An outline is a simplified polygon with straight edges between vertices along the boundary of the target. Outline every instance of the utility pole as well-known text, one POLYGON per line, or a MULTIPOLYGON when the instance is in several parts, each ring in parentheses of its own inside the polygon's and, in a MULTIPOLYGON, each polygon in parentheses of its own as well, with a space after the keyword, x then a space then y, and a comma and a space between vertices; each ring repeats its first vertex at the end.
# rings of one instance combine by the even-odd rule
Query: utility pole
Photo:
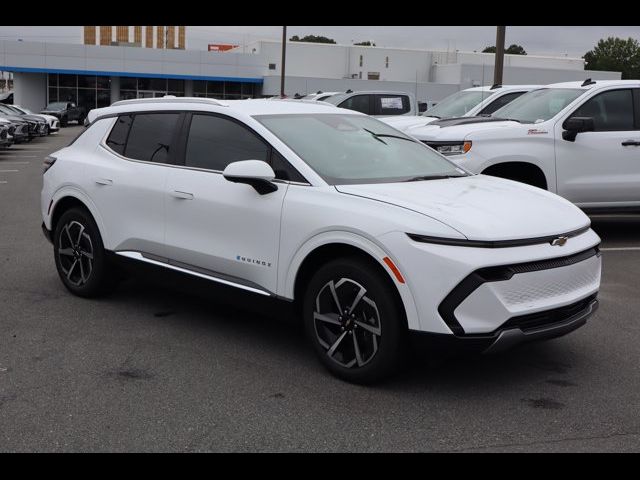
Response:
POLYGON ((505 34, 506 28, 505 26, 497 26, 496 45, 495 61, 494 76, 494 85, 502 84, 503 75, 504 55, 505 34))
POLYGON ((282 50, 281 73, 281 97, 285 97, 285 75, 286 53, 286 35, 287 27, 283 25, 282 44, 282 50))

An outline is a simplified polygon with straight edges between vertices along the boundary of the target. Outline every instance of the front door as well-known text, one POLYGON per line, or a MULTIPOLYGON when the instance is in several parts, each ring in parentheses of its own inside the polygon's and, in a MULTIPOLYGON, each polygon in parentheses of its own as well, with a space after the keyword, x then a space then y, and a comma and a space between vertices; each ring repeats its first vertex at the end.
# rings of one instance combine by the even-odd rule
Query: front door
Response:
POLYGON ((166 219, 166 236, 167 256, 182 267, 249 286, 256 286, 270 292, 276 292, 281 212, 288 184, 279 182, 277 191, 262 196, 250 185, 228 182, 221 173, 229 163, 244 160, 269 160, 272 148, 245 126, 227 117, 218 115, 194 113, 191 118, 184 150, 184 168, 175 168, 167 178, 166 219))
POLYGON ((634 116, 634 98, 639 92, 632 89, 616 89, 603 92, 589 99, 572 113, 570 117, 591 117, 594 121, 595 131, 579 133, 573 142, 562 139, 562 121, 558 122, 555 133, 557 177, 557 187, 558 193, 569 200, 582 206, 593 207, 606 207, 627 206, 640 203, 640 126, 634 116))

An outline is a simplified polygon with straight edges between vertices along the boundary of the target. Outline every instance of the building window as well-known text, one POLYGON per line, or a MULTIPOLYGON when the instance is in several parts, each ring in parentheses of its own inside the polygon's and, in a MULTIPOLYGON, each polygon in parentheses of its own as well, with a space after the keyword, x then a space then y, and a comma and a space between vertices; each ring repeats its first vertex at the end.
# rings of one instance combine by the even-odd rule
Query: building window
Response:
POLYGON ((359 66, 362 67, 363 65, 363 55, 360 55, 359 58, 359 66))
POLYGON ((385 59, 385 68, 389 68, 389 58, 388 55, 385 59))
POLYGON ((276 64, 274 63, 270 63, 268 68, 270 69, 268 70, 276 70, 276 64))

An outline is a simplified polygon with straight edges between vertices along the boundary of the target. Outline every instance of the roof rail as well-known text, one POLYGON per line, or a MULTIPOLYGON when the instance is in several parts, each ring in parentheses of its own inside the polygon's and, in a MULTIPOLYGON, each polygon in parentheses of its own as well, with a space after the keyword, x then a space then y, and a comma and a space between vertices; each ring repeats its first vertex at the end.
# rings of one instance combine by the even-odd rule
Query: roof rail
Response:
POLYGON ((344 93, 348 93, 347 94, 353 93, 353 90, 349 89, 344 93))
POLYGON ((500 84, 495 84, 489 89, 491 90, 498 89, 496 88, 500 88, 503 86, 500 84))
POLYGON ((202 103, 219 106, 227 107, 228 104, 212 98, 190 97, 183 97, 168 96, 164 97, 151 98, 139 99, 120 100, 114 103, 110 106, 132 105, 134 104, 173 103, 202 103))
POLYGON ((587 78, 582 84, 581 86, 584 87, 590 85, 596 84, 596 81, 594 81, 590 78, 587 78))

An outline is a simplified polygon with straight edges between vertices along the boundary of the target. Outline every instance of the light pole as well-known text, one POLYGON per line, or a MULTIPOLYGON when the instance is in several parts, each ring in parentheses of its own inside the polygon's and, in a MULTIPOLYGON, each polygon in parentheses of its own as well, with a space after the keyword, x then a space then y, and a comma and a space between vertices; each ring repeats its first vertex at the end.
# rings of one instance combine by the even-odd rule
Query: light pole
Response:
POLYGON ((285 97, 285 75, 286 53, 286 33, 287 27, 283 25, 282 42, 282 50, 281 73, 281 91, 280 93, 281 97, 285 97))
POLYGON ((495 63, 494 74, 494 80, 493 84, 496 85, 502 84, 503 75, 504 55, 505 34, 506 28, 505 26, 497 26, 496 43, 495 63))

